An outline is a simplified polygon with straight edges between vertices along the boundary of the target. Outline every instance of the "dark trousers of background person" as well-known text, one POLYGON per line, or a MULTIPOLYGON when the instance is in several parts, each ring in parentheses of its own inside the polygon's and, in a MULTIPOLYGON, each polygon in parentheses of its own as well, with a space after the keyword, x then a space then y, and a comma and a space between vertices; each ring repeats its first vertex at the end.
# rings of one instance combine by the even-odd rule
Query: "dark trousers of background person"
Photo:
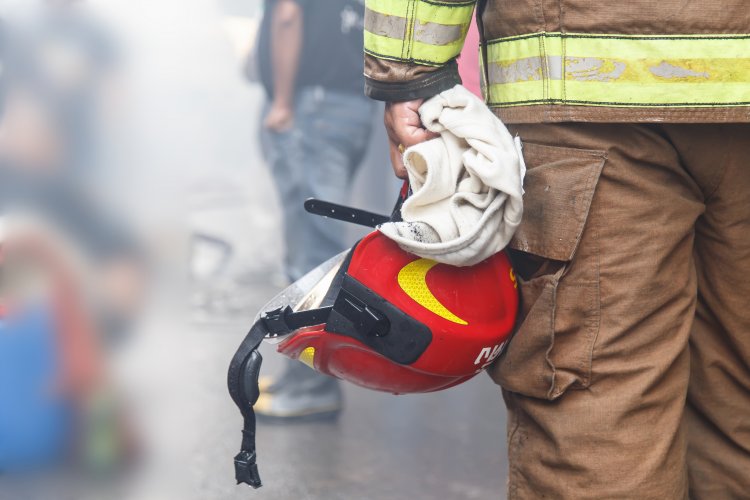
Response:
POLYGON ((263 130, 262 139, 267 160, 278 191, 283 214, 285 253, 284 265, 287 278, 293 282, 321 263, 350 246, 353 242, 347 240, 347 229, 345 224, 309 214, 302 208, 305 199, 312 197, 334 202, 348 204, 354 176, 370 141, 373 112, 376 104, 362 95, 329 90, 319 87, 308 87, 298 92, 295 103, 293 128, 280 133, 263 130))

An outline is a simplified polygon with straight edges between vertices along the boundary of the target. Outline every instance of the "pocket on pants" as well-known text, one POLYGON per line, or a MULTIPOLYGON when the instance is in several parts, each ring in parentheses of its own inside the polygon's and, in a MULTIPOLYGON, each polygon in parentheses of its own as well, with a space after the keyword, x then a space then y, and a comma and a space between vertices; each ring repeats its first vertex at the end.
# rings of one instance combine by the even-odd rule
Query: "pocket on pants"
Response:
POLYGON ((597 247, 595 231, 586 232, 586 259, 576 258, 587 223, 592 200, 606 157, 605 152, 524 143, 524 155, 528 169, 524 183, 524 217, 509 247, 518 280, 521 301, 515 332, 503 353, 489 370, 493 380, 507 390, 536 398, 554 400, 570 388, 587 388, 590 382, 593 346, 599 329, 599 293, 597 247))

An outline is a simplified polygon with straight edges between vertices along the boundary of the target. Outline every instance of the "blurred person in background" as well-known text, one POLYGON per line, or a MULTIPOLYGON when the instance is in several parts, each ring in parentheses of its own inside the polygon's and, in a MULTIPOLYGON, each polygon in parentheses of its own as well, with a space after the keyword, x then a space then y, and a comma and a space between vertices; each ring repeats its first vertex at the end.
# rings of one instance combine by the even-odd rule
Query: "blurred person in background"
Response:
MULTIPOLYGON (((327 0, 323 2, 308 0, 266 0, 263 20, 260 28, 257 53, 260 76, 268 98, 263 118, 262 142, 265 154, 281 199, 286 252, 284 262, 287 279, 292 282, 354 242, 346 241, 347 230, 336 222, 307 214, 303 207, 304 200, 311 197, 341 203, 348 201, 354 175, 369 142, 374 104, 361 94, 364 83, 361 58, 364 8, 364 0, 327 0)), ((259 416, 282 421, 335 417, 342 408, 342 396, 337 380, 318 373, 299 362, 290 361, 281 376, 274 380, 264 379, 261 384, 261 396, 254 409, 259 416)))
POLYGON ((94 170, 104 169, 97 157, 100 139, 99 132, 109 112, 116 104, 112 96, 118 74, 119 57, 113 39, 86 8, 85 3, 70 0, 42 2, 41 7, 9 20, 5 29, 7 38, 4 59, 8 104, 15 104, 6 114, 13 113, 10 119, 17 126, 36 127, 42 136, 38 139, 30 135, 11 137, 6 133, 1 137, 4 157, 23 157, 26 167, 39 169, 42 165, 50 172, 54 171, 68 184, 87 185, 94 170))
POLYGON ((99 277, 104 281, 113 281, 106 288, 119 297, 110 301, 111 309, 103 320, 110 335, 120 331, 119 323, 127 323, 127 302, 137 302, 123 289, 136 284, 118 286, 114 283, 128 281, 126 274, 141 275, 144 258, 134 235, 128 228, 122 215, 114 212, 98 194, 98 185, 92 180, 109 168, 98 154, 101 138, 95 132, 103 127, 107 109, 112 107, 112 94, 118 61, 114 42, 104 29, 84 8, 83 2, 70 1, 43 2, 49 6, 32 19, 6 24, 2 66, 4 70, 1 87, 5 89, 0 123, 0 208, 5 211, 15 209, 37 213, 76 242, 91 262, 101 266, 99 277))
POLYGON ((109 472, 132 452, 132 437, 107 375, 104 345, 121 336, 141 302, 145 262, 134 237, 119 218, 109 213, 87 185, 94 162, 96 114, 112 60, 104 47, 112 45, 101 30, 81 13, 56 7, 30 21, 4 23, 2 42, 2 97, 0 123, 0 215, 4 230, 0 260, 0 438, 0 471, 11 471, 67 462, 69 458, 95 472, 109 472))

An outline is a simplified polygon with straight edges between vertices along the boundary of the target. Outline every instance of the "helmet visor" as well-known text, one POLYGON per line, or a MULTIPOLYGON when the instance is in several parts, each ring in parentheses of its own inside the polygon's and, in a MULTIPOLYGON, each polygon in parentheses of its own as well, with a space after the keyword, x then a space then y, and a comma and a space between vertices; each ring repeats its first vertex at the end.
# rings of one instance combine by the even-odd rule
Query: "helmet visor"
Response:
MULTIPOLYGON (((331 258, 312 270, 278 294, 259 311, 254 320, 256 322, 262 318, 268 312, 288 306, 292 308, 294 312, 302 312, 320 307, 335 277, 345 260, 350 250, 346 250, 331 258)), ((270 343, 277 343, 286 336, 273 337, 269 336, 265 340, 270 343)))

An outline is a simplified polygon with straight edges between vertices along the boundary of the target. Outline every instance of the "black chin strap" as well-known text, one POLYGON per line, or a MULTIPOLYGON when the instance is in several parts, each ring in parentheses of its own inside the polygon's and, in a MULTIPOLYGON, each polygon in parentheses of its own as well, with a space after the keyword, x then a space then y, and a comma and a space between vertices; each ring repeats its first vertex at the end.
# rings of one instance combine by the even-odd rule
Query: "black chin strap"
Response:
MULTIPOLYGON (((255 440, 256 420, 253 408, 259 396, 258 378, 262 360, 261 354, 257 350, 265 336, 276 337, 288 334, 299 328, 327 323, 333 308, 331 304, 317 309, 295 312, 289 306, 268 312, 254 324, 236 352, 230 364, 227 383, 230 395, 242 414, 244 422, 241 450, 234 458, 236 479, 238 484, 245 483, 256 489, 262 485, 257 466, 256 445, 255 440)), ((391 217, 311 198, 305 202, 305 209, 311 213, 371 227, 390 221, 401 221, 400 208, 406 198, 411 194, 408 183, 405 183, 391 217)), ((383 317, 373 312, 353 297, 343 297, 349 305, 338 312, 359 329, 363 329, 376 336, 385 335, 383 317)), ((341 276, 336 278, 341 280, 353 252, 353 248, 340 271, 341 276)))
POLYGON ((230 395, 242 414, 244 421, 241 450, 234 458, 236 484, 246 483, 256 489, 262 485, 256 462, 256 449, 255 438, 256 422, 253 407, 259 397, 258 379, 262 358, 257 349, 266 333, 261 321, 257 321, 252 327, 235 354, 230 364, 227 383, 230 395))
POLYGON ((266 335, 276 336, 284 335, 304 326, 326 323, 332 308, 327 307, 294 313, 289 306, 280 308, 266 314, 254 324, 234 355, 229 367, 227 383, 230 395, 242 414, 244 419, 243 436, 241 449, 234 459, 237 484, 245 483, 255 488, 261 487, 261 482, 256 461, 256 445, 255 440, 256 420, 253 408, 259 396, 258 378, 263 358, 257 349, 266 335))

